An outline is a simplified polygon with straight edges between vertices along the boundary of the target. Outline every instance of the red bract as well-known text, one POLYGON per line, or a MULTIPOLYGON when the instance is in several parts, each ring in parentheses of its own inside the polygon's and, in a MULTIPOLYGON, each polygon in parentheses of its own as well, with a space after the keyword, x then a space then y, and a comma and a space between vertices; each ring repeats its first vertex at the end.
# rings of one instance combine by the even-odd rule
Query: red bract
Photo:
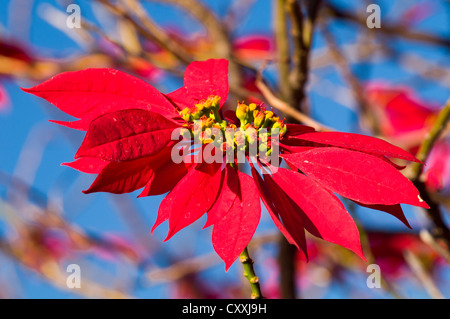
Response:
POLYGON ((149 84, 137 78, 117 70, 104 68, 105 69, 88 69, 80 71, 62 73, 32 88, 22 90, 45 99, 66 113, 80 120, 72 122, 66 122, 56 121, 56 123, 77 129, 87 131, 90 123, 101 115, 125 109, 141 109, 155 112, 168 118, 173 118, 177 115, 173 110, 173 106, 165 96, 149 84))
POLYGON ((289 242, 307 254, 305 230, 315 236, 348 248, 364 259, 357 227, 336 194, 346 197, 363 206, 390 213, 410 227, 400 207, 401 203, 427 208, 413 184, 398 171, 401 167, 391 162, 392 157, 416 162, 415 157, 403 150, 382 140, 357 134, 332 132, 322 133, 304 125, 286 124, 272 112, 260 105, 239 103, 231 123, 224 119, 221 108, 228 96, 228 61, 211 59, 203 62, 194 62, 186 68, 184 87, 164 95, 145 82, 118 71, 109 69, 93 69, 64 73, 26 91, 46 99, 65 112, 80 119, 75 122, 58 122, 65 126, 87 130, 86 136, 76 155, 77 160, 66 165, 87 173, 99 174, 86 193, 98 192, 125 193, 144 188, 139 197, 168 193, 161 203, 153 230, 167 220, 169 228, 166 240, 207 213, 206 227, 213 226, 212 244, 228 269, 251 240, 259 223, 262 201, 274 222, 289 242), (183 127, 189 134, 188 142, 196 141, 197 146, 181 157, 186 161, 175 161, 172 154, 180 151, 178 143, 171 138, 173 130, 183 127), (242 151, 250 166, 251 176, 239 171, 236 156, 229 159, 227 150, 236 155, 242 151), (237 128, 232 139, 217 139, 218 133, 237 128), (293 170, 277 167, 277 162, 284 160, 293 170), (281 154, 276 154, 274 163, 269 160, 277 145, 281 154), (257 142, 257 153, 250 152, 257 142), (227 159, 222 163, 217 163, 216 158, 227 159))
POLYGON ((426 162, 424 175, 426 186, 430 189, 434 191, 441 191, 447 193, 450 191, 450 140, 448 137, 437 141, 428 157, 426 162))
POLYGON ((10 102, 9 97, 5 88, 0 84, 0 113, 2 113, 9 109, 10 105, 10 102))
MULTIPOLYGON (((417 98, 411 89, 392 87, 385 85, 369 85, 367 89, 367 93, 369 100, 374 108, 374 113, 377 117, 381 132, 385 136, 413 152, 416 152, 424 139, 429 132, 439 113, 439 107, 426 103, 417 98)), ((425 164, 425 172, 424 176, 427 187, 433 191, 444 191, 448 192, 450 184, 450 164, 449 160, 450 148, 448 140, 444 138, 436 143, 425 164)))
POLYGON ((370 104, 373 109, 373 113, 376 117, 379 128, 382 134, 399 144, 412 150, 421 143, 424 137, 429 131, 439 111, 438 107, 433 105, 431 106, 421 100, 408 88, 390 87, 386 84, 372 84, 367 87, 366 92, 367 98, 370 104))

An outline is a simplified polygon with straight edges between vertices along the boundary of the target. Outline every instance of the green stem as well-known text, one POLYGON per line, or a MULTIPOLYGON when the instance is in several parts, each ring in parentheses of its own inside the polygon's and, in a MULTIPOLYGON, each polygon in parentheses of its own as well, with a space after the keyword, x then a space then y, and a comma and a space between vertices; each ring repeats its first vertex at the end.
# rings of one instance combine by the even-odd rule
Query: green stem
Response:
POLYGON ((419 179, 422 172, 423 166, 433 146, 445 128, 447 122, 450 118, 450 98, 444 107, 440 112, 431 130, 427 135, 424 140, 417 153, 416 156, 422 163, 414 163, 412 167, 412 181, 419 179))
POLYGON ((242 264, 244 268, 244 275, 247 279, 249 281, 252 293, 251 296, 252 299, 263 299, 263 297, 261 291, 259 282, 259 278, 256 276, 253 265, 253 261, 250 257, 246 246, 242 252, 239 259, 242 264))

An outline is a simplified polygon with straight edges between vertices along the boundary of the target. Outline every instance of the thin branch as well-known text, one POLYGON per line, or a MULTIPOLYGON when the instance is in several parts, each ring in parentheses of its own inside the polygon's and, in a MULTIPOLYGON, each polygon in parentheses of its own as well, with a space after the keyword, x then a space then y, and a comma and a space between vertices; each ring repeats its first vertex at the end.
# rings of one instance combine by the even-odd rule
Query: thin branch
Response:
POLYGON ((417 277, 431 297, 435 299, 444 299, 444 297, 439 289, 434 282, 430 275, 428 274, 419 258, 413 253, 411 251, 405 250, 404 255, 405 260, 408 264, 413 272, 417 277))
POLYGON ((440 245, 428 230, 422 229, 424 230, 421 230, 419 235, 421 240, 428 245, 434 250, 440 254, 449 264, 450 262, 450 252, 448 251, 440 245))
POLYGON ((438 139, 445 128, 447 123, 450 118, 450 99, 448 99, 445 106, 440 112, 437 118, 430 131, 425 138, 418 151, 416 156, 421 162, 414 163, 412 167, 412 175, 411 179, 415 181, 419 179, 422 172, 423 166, 427 159, 431 151, 433 146, 438 139))
POLYGON ((184 64, 188 64, 193 61, 193 57, 188 54, 184 48, 174 41, 161 29, 148 16, 139 4, 137 5, 135 13, 139 20, 136 20, 130 12, 120 6, 111 4, 108 0, 97 0, 113 13, 120 16, 131 23, 142 36, 151 41, 157 44, 172 54, 184 64))
POLYGON ((232 86, 234 93, 241 85, 242 80, 240 67, 235 61, 232 44, 231 37, 224 23, 206 6, 199 1, 195 0, 148 0, 146 1, 161 2, 177 5, 188 13, 202 24, 209 35, 214 44, 215 54, 219 57, 227 59, 230 63, 229 67, 230 77, 233 83, 232 86))
POLYGON ((308 56, 309 50, 304 40, 303 33, 303 15, 300 4, 297 0, 286 0, 285 8, 288 15, 289 15, 291 27, 291 36, 293 45, 292 62, 292 68, 289 74, 289 79, 290 93, 291 95, 287 101, 291 105, 296 108, 300 108, 302 111, 302 103, 305 96, 304 91, 308 75, 308 56))
POLYGON ((183 9, 200 22, 202 23, 212 40, 214 40, 216 52, 221 56, 223 56, 229 59, 232 57, 232 48, 230 44, 230 37, 224 25, 207 6, 196 0, 148 0, 146 1, 158 2, 162 2, 176 5, 183 9))
POLYGON ((261 92, 267 101, 268 101, 269 105, 277 109, 281 112, 304 124, 312 127, 319 131, 330 131, 331 129, 322 124, 319 123, 308 116, 300 112, 285 102, 276 97, 264 82, 262 79, 261 73, 258 73, 255 83, 257 87, 261 92))
POLYGON ((292 95, 289 81, 290 61, 290 47, 287 34, 287 23, 285 11, 285 6, 286 0, 276 0, 275 33, 276 38, 278 70, 279 70, 279 89, 282 99, 286 101, 290 101, 292 95))
POLYGON ((153 269, 147 272, 146 276, 151 282, 156 283, 168 282, 178 280, 193 273, 197 273, 214 266, 221 262, 216 253, 212 253, 204 255, 195 257, 186 260, 180 261, 173 265, 162 269, 153 269))
POLYGON ((332 58, 335 62, 341 73, 343 77, 348 84, 352 90, 353 95, 361 112, 362 118, 368 121, 368 124, 373 134, 378 135, 379 131, 379 126, 375 117, 370 110, 369 104, 364 94, 363 86, 361 85, 359 80, 352 71, 347 59, 340 50, 331 33, 325 26, 322 28, 322 32, 327 43, 327 47, 332 58))
MULTIPOLYGON (((382 33, 387 36, 393 37, 394 36, 398 36, 409 40, 421 42, 433 45, 437 45, 446 47, 450 47, 450 39, 441 37, 434 35, 417 31, 411 30, 400 25, 391 24, 384 22, 381 28, 373 29, 370 31, 382 33)), ((365 27, 366 27, 366 17, 361 15, 354 15, 354 14, 338 8, 333 5, 329 2, 327 2, 326 7, 329 14, 335 18, 353 22, 365 27)))
POLYGON ((290 18, 291 24, 291 33, 293 44, 293 53, 292 60, 293 66, 289 76, 290 84, 293 96, 289 103, 295 107, 300 106, 300 110, 304 111, 304 101, 306 96, 305 91, 309 73, 309 68, 310 52, 314 31, 316 21, 321 4, 321 0, 311 0, 307 2, 306 14, 304 17, 299 1, 295 0, 286 0, 286 10, 290 18))
POLYGON ((410 178, 418 189, 421 197, 430 207, 426 212, 433 225, 431 232, 434 238, 443 240, 449 253, 450 251, 450 230, 444 220, 440 205, 433 200, 429 194, 425 184, 420 178, 422 173, 424 163, 425 163, 430 153, 433 146, 441 134, 450 118, 450 98, 439 114, 433 126, 423 142, 416 156, 422 162, 418 163, 414 163, 411 169, 411 174, 410 178))

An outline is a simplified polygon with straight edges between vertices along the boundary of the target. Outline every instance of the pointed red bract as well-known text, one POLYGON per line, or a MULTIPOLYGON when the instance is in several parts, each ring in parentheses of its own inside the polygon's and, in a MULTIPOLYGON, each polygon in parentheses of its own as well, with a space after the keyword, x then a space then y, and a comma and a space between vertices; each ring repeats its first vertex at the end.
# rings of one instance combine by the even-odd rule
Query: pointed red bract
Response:
POLYGON ((380 158, 366 154, 349 150, 338 148, 329 147, 327 148, 318 148, 300 153, 294 154, 282 155, 285 159, 309 177, 316 180, 332 191, 350 199, 366 204, 372 204, 393 205, 402 203, 427 208, 429 207, 420 197, 418 191, 413 184, 396 169, 380 158))
POLYGON ((211 209, 207 212, 207 220, 204 227, 205 228, 210 226, 221 220, 228 212, 233 206, 233 204, 240 190, 239 187, 239 178, 237 170, 233 168, 229 165, 226 165, 224 171, 222 178, 219 196, 211 209))
POLYGON ((166 241, 179 231, 197 220, 210 209, 216 200, 220 185, 221 177, 220 164, 214 163, 213 164, 201 163, 196 168, 192 168, 188 173, 163 200, 160 205, 160 211, 165 212, 167 209, 169 213, 169 229, 168 234, 165 240, 166 241))
POLYGON ((315 129, 309 126, 298 124, 291 124, 287 123, 285 124, 287 129, 286 134, 286 136, 294 137, 302 134, 315 132, 315 129))
POLYGON ((156 113, 142 110, 131 109, 108 113, 98 118, 92 122, 81 146, 75 156, 75 158, 82 157, 89 157, 93 156, 110 161, 127 161, 153 155, 162 150, 171 140, 171 133, 177 126, 160 115, 156 113))
POLYGON ((405 224, 408 228, 412 229, 412 228, 406 218, 400 204, 392 205, 368 205, 360 203, 359 203, 355 201, 360 206, 368 208, 385 212, 392 215, 397 218, 405 224))
POLYGON ((190 63, 185 70, 184 81, 184 86, 173 92, 166 95, 171 101, 181 109, 188 107, 191 108, 201 100, 206 99, 210 96, 221 96, 220 105, 223 105, 227 99, 229 86, 228 81, 228 61, 223 59, 210 59, 205 61, 198 61, 190 63))
POLYGON ((93 157, 83 157, 75 161, 67 163, 62 163, 61 165, 70 167, 79 171, 90 174, 99 174, 102 170, 109 162, 104 160, 93 157))
POLYGON ((298 207, 292 203, 288 196, 282 191, 269 175, 264 175, 264 181, 253 167, 251 171, 262 200, 274 223, 285 237, 289 243, 295 245, 298 249, 303 251, 307 259, 308 259, 305 234, 303 223, 300 215, 297 211, 298 207))
POLYGON ((418 161, 412 154, 381 139, 363 135, 351 133, 335 132, 316 132, 312 133, 307 133, 296 136, 297 139, 321 144, 329 146, 339 147, 352 150, 376 155, 385 156, 408 160, 409 161, 418 161))
POLYGON ((176 185, 188 172, 189 167, 193 164, 183 162, 178 164, 174 163, 170 160, 168 162, 164 163, 159 167, 153 171, 151 176, 144 189, 138 197, 144 197, 149 196, 160 195, 165 193, 173 189, 176 185))
POLYGON ((106 113, 124 109, 135 108, 143 109, 156 112, 169 118, 177 116, 173 106, 162 93, 152 86, 145 82, 135 77, 114 69, 105 68, 95 69, 94 68, 80 71, 66 72, 59 74, 44 82, 32 88, 21 88, 26 92, 30 93, 45 99, 66 113, 82 120, 71 122, 56 122, 76 129, 87 130, 91 121, 101 115, 106 113))
POLYGON ((132 192, 145 186, 153 174, 155 170, 159 168, 162 164, 170 160, 171 153, 169 147, 161 152, 153 156, 141 158, 136 160, 125 162, 111 162, 104 167, 91 186, 88 190, 84 191, 85 194, 96 192, 109 192, 117 194, 132 192))
POLYGON ((359 232, 352 218, 338 198, 317 182, 306 176, 284 168, 278 168, 277 172, 273 174, 273 178, 281 188, 300 209, 299 212, 301 215, 304 227, 310 233, 315 236, 336 244, 340 245, 353 251, 360 257, 365 260, 361 248, 359 232))
POLYGON ((219 222, 215 223, 212 232, 212 241, 214 249, 224 262, 226 272, 229 268, 248 244, 253 236, 259 223, 261 215, 261 207, 257 189, 252 178, 244 173, 239 172, 240 193, 236 197, 231 208, 227 212, 226 216, 222 218, 219 222))
POLYGON ((107 192, 117 194, 127 193, 132 192, 145 186, 149 179, 152 173, 150 165, 152 160, 149 158, 141 158, 136 160, 127 162, 111 162, 104 168, 90 187, 90 188, 82 192, 86 194, 97 192, 107 192))

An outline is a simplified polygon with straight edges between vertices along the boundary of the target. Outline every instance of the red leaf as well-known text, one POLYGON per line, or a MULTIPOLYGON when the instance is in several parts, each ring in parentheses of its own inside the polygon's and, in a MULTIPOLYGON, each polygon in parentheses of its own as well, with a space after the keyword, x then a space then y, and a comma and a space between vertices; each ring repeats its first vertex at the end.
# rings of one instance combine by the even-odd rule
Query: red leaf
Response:
POLYGON ((398 170, 402 170, 406 168, 406 166, 404 165, 399 165, 394 162, 387 157, 385 156, 376 156, 379 158, 390 164, 392 166, 398 170))
POLYGON ((215 163, 213 164, 202 163, 196 168, 192 168, 188 173, 163 200, 160 205, 159 214, 166 216, 169 211, 169 231, 165 241, 169 239, 180 230, 196 221, 211 208, 215 201, 219 190, 221 178, 220 164, 215 163))
POLYGON ((124 109, 135 108, 143 109, 156 112, 169 118, 177 116, 173 106, 166 98, 166 97, 155 88, 147 83, 137 78, 117 70, 106 68, 88 69, 80 71, 69 72, 65 72, 55 76, 48 80, 34 87, 26 89, 22 88, 25 92, 30 93, 45 99, 66 113, 82 120, 74 122, 69 126, 87 131, 90 121, 105 113, 124 109))
POLYGON ((386 136, 395 137, 408 134, 412 132, 425 132, 429 130, 430 126, 434 121, 433 119, 438 113, 439 106, 431 105, 419 99, 412 90, 408 89, 382 85, 375 85, 371 84, 367 89, 366 95, 371 105, 375 110, 374 114, 378 117, 378 120, 382 134, 386 136))
POLYGON ((352 218, 338 198, 320 185, 319 183, 299 173, 279 167, 277 172, 273 174, 273 178, 279 186, 291 199, 300 208, 299 212, 301 215, 305 229, 313 235, 335 244, 340 245, 353 251, 360 257, 365 260, 361 248, 359 232, 352 218))
POLYGON ((314 133, 308 133, 297 136, 296 138, 301 140, 348 149, 361 152, 377 155, 382 155, 412 161, 419 162, 413 155, 406 151, 383 140, 376 138, 359 134, 338 132, 316 132, 314 133))
POLYGON ((0 83, 0 113, 5 111, 9 108, 10 104, 10 100, 6 90, 0 83))
POLYGON ((212 233, 212 242, 215 250, 225 263, 226 272, 232 264, 248 244, 253 236, 259 223, 261 214, 261 209, 259 196, 253 180, 250 176, 239 172, 240 193, 236 198, 226 216, 214 225, 212 233))
POLYGON ((286 136, 292 137, 307 133, 315 132, 315 129, 311 127, 305 125, 297 124, 292 124, 286 123, 287 130, 286 131, 286 136))
POLYGON ((145 186, 152 174, 152 170, 150 165, 152 162, 152 157, 147 157, 127 162, 111 162, 102 170, 88 190, 83 191, 83 193, 87 194, 95 192, 107 192, 116 194, 129 193, 145 186))
POLYGON ((316 147, 302 146, 291 146, 280 143, 279 144, 280 148, 282 148, 283 152, 295 153, 302 152, 313 149, 316 147))
POLYGON ((159 207, 156 221, 151 230, 151 234, 153 234, 154 230, 160 225, 164 222, 169 219, 170 213, 172 207, 171 203, 173 202, 167 198, 172 198, 175 194, 173 188, 165 198, 164 198, 159 207), (163 202, 166 201, 166 203, 163 202))
POLYGON ((332 191, 348 198, 364 204, 373 204, 392 205, 401 203, 428 208, 428 206, 420 197, 418 191, 411 182, 392 166, 380 158, 366 154, 349 150, 329 147, 330 148, 318 148, 297 154, 281 155, 290 163, 310 177, 313 178, 332 191))
POLYGON ((233 204, 240 190, 239 187, 239 178, 237 170, 233 168, 229 165, 226 165, 222 177, 221 185, 219 195, 217 199, 212 208, 208 211, 207 216, 207 220, 204 227, 205 228, 210 226, 221 220, 228 212, 233 206, 233 204))
POLYGON ((364 207, 385 212, 392 215, 397 218, 405 224, 408 228, 412 229, 412 228, 406 218, 400 204, 392 205, 368 205, 364 204, 354 201, 354 202, 363 207, 364 207))
POLYGON ((98 158, 83 157, 75 161, 67 163, 62 163, 61 165, 70 167, 79 171, 90 174, 99 174, 101 171, 109 162, 98 158))
POLYGON ((92 121, 84 140, 75 157, 95 157, 111 161, 127 161, 156 154, 164 148, 171 140, 171 133, 177 126, 160 115, 156 113, 137 109, 129 109, 106 114, 92 121))
POLYGON ((100 173, 94 182, 88 190, 84 191, 84 193, 100 192, 109 192, 118 194, 131 192, 143 187, 144 187, 154 173, 162 164, 171 160, 171 148, 166 148, 161 152, 153 156, 141 158, 136 160, 124 162, 110 162, 100 173))
POLYGON ((273 221, 277 227, 285 237, 289 243, 295 245, 298 249, 303 251, 308 260, 305 232, 300 214, 296 211, 300 209, 291 202, 290 198, 280 189, 270 176, 264 175, 264 181, 253 167, 251 171, 259 191, 261 198, 273 221))
POLYGON ((195 61, 188 65, 185 71, 184 80, 184 86, 166 96, 176 104, 181 109, 188 107, 191 108, 201 100, 206 99, 212 95, 221 97, 220 105, 223 105, 227 99, 228 93, 228 61, 224 59, 210 59, 205 61, 195 61))
POLYGON ((144 189, 138 197, 143 197, 164 194, 173 189, 176 185, 187 173, 189 168, 192 164, 181 162, 183 163, 176 164, 170 160, 153 171, 153 173, 151 176, 144 189))

